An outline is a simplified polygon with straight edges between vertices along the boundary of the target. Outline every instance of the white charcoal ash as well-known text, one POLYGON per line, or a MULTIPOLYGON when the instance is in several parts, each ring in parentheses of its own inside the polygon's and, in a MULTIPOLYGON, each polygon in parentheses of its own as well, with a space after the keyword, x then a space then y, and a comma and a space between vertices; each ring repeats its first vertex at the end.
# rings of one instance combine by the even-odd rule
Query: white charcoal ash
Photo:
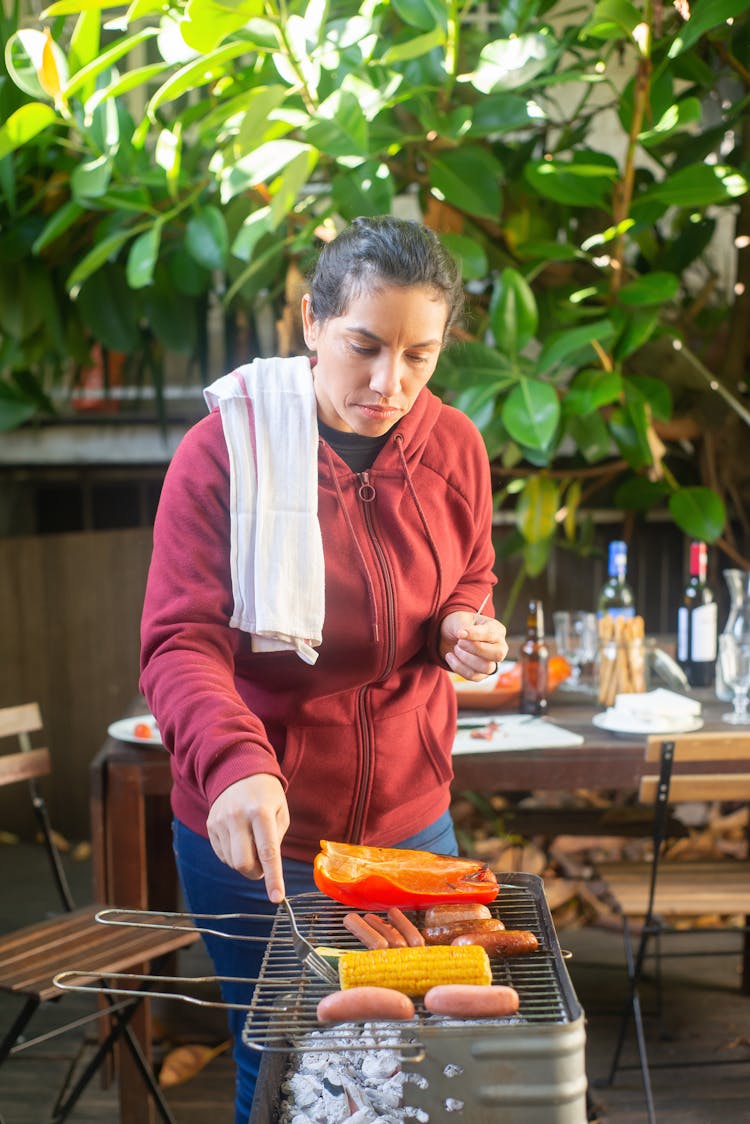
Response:
POLYGON ((321 1049, 293 1054, 287 1075, 281 1086, 281 1097, 277 1119, 279 1124, 402 1124, 407 1115, 403 1108, 403 1085, 407 1078, 401 1069, 399 1054, 392 1047, 401 1043, 398 1036, 383 1037, 382 1028, 366 1023, 360 1033, 342 1041, 341 1030, 313 1032, 314 1044, 321 1049), (331 1035, 339 1048, 335 1052, 325 1049, 327 1035, 331 1035))

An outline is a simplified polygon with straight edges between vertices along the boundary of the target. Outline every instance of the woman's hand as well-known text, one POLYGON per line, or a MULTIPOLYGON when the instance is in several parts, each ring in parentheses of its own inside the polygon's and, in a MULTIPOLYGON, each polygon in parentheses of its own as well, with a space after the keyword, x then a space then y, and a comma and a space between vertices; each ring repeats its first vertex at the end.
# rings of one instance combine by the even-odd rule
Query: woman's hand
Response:
POLYGON ((443 618, 440 627, 440 653, 451 671, 470 681, 479 682, 495 671, 498 663, 505 659, 508 651, 505 626, 498 620, 480 615, 476 623, 472 612, 456 611, 443 618))
POLYGON ((267 774, 256 774, 236 782, 221 793, 212 804, 207 820, 209 839, 218 858, 227 865, 251 879, 265 878, 269 901, 280 902, 285 894, 280 847, 281 841, 289 826, 289 812, 283 788, 277 777, 267 774))

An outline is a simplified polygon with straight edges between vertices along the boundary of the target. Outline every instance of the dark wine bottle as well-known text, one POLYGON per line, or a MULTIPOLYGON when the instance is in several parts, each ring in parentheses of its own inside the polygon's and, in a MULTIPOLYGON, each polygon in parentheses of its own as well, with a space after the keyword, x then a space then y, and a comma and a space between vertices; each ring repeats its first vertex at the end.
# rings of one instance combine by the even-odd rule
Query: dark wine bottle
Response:
POLYGON ((543 608, 541 601, 531 600, 528 607, 526 635, 520 651, 521 667, 521 689, 520 712, 526 714, 541 715, 545 713, 547 708, 549 651, 545 641, 543 608))
POLYGON ((635 615, 635 604, 632 590, 626 581, 627 563, 627 544, 623 541, 617 540, 609 543, 608 558, 608 578, 601 590, 597 604, 597 611, 599 618, 608 615, 614 617, 620 616, 630 618, 635 615))
POLYGON ((707 554, 706 543, 694 542, 690 546, 689 579, 683 592, 682 603, 678 608, 677 631, 677 661, 683 669, 690 685, 696 687, 708 687, 714 682, 717 654, 717 606, 714 593, 706 582, 707 554))

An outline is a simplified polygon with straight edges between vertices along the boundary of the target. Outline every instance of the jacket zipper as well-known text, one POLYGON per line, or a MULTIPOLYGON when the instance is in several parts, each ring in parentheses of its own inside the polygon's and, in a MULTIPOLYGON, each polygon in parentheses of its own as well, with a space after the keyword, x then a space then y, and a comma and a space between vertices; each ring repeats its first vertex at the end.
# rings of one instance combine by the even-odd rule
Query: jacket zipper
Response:
MULTIPOLYGON (((386 657, 381 679, 385 679, 392 671, 395 661, 395 601, 392 580, 385 553, 376 532, 370 506, 376 495, 375 489, 370 480, 368 471, 359 474, 360 482, 358 493, 362 506, 365 525, 379 564, 386 601, 386 657)), ((369 695, 369 687, 360 688, 358 700, 358 715, 363 755, 363 774, 359 797, 355 809, 352 828, 352 837, 356 843, 360 843, 366 809, 366 795, 369 791, 373 763, 372 756, 372 742, 367 702, 369 695)))

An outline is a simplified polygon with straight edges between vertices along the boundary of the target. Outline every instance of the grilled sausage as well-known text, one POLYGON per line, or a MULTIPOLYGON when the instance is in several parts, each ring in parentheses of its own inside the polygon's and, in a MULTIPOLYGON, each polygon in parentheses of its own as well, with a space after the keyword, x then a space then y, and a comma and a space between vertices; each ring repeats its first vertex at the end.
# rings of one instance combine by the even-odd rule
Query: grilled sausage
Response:
POLYGON ((365 986, 334 992, 322 997, 317 1006, 317 1017, 319 1022, 327 1023, 376 1020, 407 1020, 414 1017, 415 1009, 412 1000, 403 993, 387 987, 365 986))
POLYGON ((447 984, 432 987, 425 995, 423 1000, 425 1008, 434 1014, 467 1018, 476 1017, 500 1017, 516 1013, 519 1007, 519 996, 517 991, 511 987, 500 985, 491 986, 447 984))
POLYGON ((423 930, 425 941, 428 945, 453 943, 454 939, 466 933, 486 933, 504 930, 504 923, 498 919, 492 917, 473 920, 455 921, 451 923, 434 925, 423 930))
POLYGON ((439 903, 426 909, 424 915, 424 923, 426 928, 438 925, 450 924, 458 921, 488 919, 492 917, 491 911, 485 904, 473 902, 456 902, 452 903, 439 903))
POLYGON ((391 924, 385 921, 373 913, 366 913, 363 920, 368 924, 387 941, 388 947, 407 947, 407 942, 400 932, 391 924))
POLYGON ((363 944, 369 949, 383 949, 389 947, 387 939, 363 919, 358 913, 350 912, 345 915, 343 922, 344 927, 363 944))
POLYGON ((533 932, 518 930, 500 930, 495 932, 487 931, 465 932, 450 942, 454 945, 478 945, 484 948, 490 957, 509 957, 527 954, 536 951, 539 947, 538 939, 533 932))
POLYGON ((396 907, 392 907, 387 910, 387 915, 390 922, 401 934, 409 947, 415 947, 424 945, 424 938, 418 929, 405 915, 401 910, 396 907))

